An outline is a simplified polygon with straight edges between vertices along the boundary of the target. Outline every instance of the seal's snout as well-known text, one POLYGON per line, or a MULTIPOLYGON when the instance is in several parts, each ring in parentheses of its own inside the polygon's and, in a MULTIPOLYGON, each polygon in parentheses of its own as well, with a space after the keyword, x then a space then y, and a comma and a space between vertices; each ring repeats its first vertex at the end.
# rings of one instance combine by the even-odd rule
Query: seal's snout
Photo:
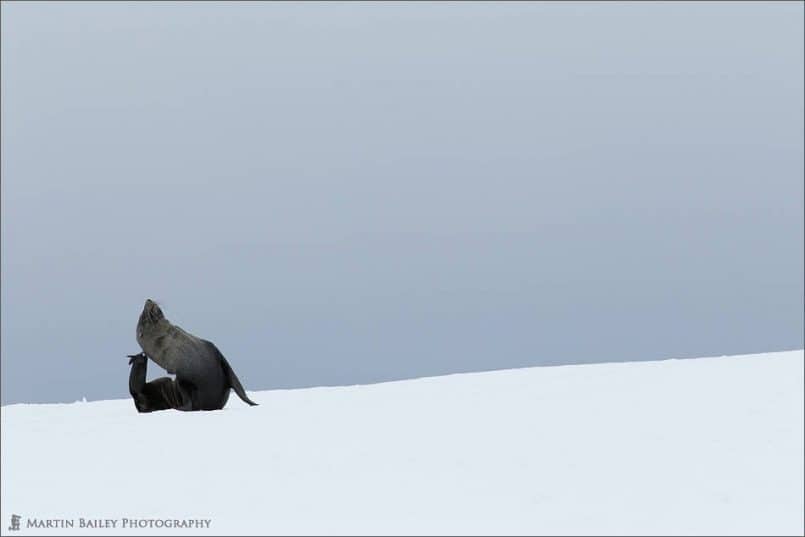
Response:
POLYGON ((143 311, 144 315, 148 317, 152 322, 156 322, 165 317, 161 309, 157 303, 150 299, 147 299, 145 303, 143 311))

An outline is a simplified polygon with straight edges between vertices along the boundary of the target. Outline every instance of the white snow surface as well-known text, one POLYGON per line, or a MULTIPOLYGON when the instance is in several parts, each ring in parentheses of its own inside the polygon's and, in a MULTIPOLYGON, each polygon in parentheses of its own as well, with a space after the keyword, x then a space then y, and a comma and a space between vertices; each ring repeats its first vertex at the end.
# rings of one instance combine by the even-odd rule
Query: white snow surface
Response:
POLYGON ((757 534, 804 535, 803 350, 787 352, 711 358, 528 368, 443 376, 369 385, 249 392, 259 407, 247 407, 233 393, 224 411, 137 413, 131 399, 63 404, 16 404, 2 407, 2 533, 20 536, 38 534, 380 534, 621 534, 757 534), (122 529, 122 519, 210 519, 209 529, 122 529), (74 528, 37 529, 26 527, 27 520, 72 519, 74 528), (114 519, 116 528, 81 528, 80 520, 114 519), (20 514, 21 531, 8 532, 11 514, 20 514))

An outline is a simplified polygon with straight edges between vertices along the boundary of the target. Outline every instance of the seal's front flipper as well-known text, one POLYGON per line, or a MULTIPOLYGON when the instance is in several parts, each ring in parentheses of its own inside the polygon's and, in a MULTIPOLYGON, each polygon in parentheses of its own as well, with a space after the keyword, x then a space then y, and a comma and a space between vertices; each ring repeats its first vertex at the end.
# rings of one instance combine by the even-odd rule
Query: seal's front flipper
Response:
POLYGON ((224 371, 231 386, 239 397, 243 401, 252 406, 257 406, 258 404, 249 399, 245 392, 245 391, 236 375, 227 361, 222 355, 220 355, 221 361, 224 371))
POLYGON ((218 357, 226 379, 229 385, 236 393, 241 400, 252 406, 256 406, 259 405, 248 398, 243 387, 226 359, 217 347, 211 342, 205 340, 204 342, 210 350, 218 357))

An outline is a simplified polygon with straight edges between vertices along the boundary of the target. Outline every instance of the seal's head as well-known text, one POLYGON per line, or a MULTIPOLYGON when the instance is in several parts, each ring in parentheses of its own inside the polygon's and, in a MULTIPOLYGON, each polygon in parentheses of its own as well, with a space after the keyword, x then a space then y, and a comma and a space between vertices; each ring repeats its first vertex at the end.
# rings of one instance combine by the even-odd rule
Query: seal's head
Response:
POLYGON ((137 325, 137 341, 143 347, 143 341, 152 337, 155 331, 159 330, 159 325, 166 322, 165 316, 157 303, 150 299, 147 299, 137 325))

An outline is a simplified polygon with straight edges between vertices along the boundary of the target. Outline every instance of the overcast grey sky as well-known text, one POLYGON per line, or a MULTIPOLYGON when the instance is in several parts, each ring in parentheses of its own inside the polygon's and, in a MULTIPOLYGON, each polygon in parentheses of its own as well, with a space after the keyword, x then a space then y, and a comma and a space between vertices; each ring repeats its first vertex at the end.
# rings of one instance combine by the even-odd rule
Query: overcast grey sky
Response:
MULTIPOLYGON (((171 321, 219 346, 249 390, 352 383, 535 365, 686 357, 798 349, 803 340, 803 3, 581 3, 35 3, 2 3, 2 402, 8 403, 127 397, 127 353, 139 352, 134 329, 145 298, 157 299, 171 321)), ((150 363, 149 377, 165 374, 150 363)))

